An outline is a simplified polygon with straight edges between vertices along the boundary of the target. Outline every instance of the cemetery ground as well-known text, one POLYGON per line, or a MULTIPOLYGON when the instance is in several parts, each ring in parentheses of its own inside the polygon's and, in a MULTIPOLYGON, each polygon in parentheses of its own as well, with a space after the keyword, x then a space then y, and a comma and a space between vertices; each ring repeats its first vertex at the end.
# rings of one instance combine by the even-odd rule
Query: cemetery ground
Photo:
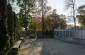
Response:
POLYGON ((72 43, 70 43, 58 40, 53 38, 49 38, 37 39, 38 38, 32 39, 26 38, 22 43, 19 50, 18 55, 85 55, 85 46, 80 45, 72 43))

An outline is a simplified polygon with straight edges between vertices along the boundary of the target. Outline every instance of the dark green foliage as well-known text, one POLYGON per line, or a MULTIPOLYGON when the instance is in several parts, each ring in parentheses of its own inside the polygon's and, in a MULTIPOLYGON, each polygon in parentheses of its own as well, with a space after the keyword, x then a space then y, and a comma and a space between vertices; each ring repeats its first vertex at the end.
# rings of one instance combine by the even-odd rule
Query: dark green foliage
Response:
POLYGON ((6 2, 7 4, 6 0, 0 0, 0 51, 3 50, 5 50, 7 46, 6 46, 8 43, 7 44, 8 40, 7 32, 6 25, 6 2))
POLYGON ((48 36, 45 38, 53 38, 54 33, 54 29, 52 30, 47 30, 46 28, 45 32, 45 36, 48 36))
POLYGON ((85 15, 79 15, 77 16, 79 19, 79 23, 80 23, 82 28, 85 28, 85 15))
POLYGON ((84 10, 85 6, 85 5, 83 5, 79 7, 78 10, 79 15, 77 15, 78 19, 79 19, 79 23, 80 23, 82 28, 85 28, 85 8, 84 10))
POLYGON ((29 30, 34 30, 32 31, 36 30, 36 25, 34 24, 30 24, 29 26, 29 30))
POLYGON ((16 15, 12 10, 12 8, 10 4, 7 4, 6 0, 0 0, 0 55, 5 55, 8 51, 14 44, 19 38, 20 37, 17 37, 19 31, 17 30, 19 30, 18 27, 19 27, 18 23, 18 19, 16 15))
POLYGON ((25 29, 25 30, 27 34, 28 21, 30 17, 29 18, 30 12, 31 14, 33 10, 35 5, 35 0, 16 0, 18 1, 17 5, 18 4, 20 8, 21 6, 19 17, 21 19, 21 23, 20 23, 25 29))
POLYGON ((18 26, 19 28, 18 19, 16 15, 12 10, 12 8, 10 4, 8 4, 7 9, 8 7, 7 12, 8 16, 7 14, 8 18, 7 19, 7 26, 8 34, 10 37, 10 46, 13 46, 15 42, 20 38, 17 36, 19 31, 17 30, 19 30, 18 26))
POLYGON ((8 14, 7 23, 8 28, 7 26, 8 32, 9 37, 10 35, 10 45, 13 45, 14 37, 14 33, 13 32, 14 26, 13 28, 14 24, 14 22, 13 18, 14 20, 13 15, 12 9, 10 4, 8 4, 7 9, 8 7, 7 12, 8 14))

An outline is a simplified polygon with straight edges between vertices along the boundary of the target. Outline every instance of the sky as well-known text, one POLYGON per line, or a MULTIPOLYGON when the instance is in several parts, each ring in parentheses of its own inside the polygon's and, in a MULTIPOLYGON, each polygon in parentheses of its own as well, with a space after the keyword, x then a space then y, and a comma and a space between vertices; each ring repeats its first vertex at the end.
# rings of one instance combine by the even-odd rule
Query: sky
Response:
MULTIPOLYGON (((57 13, 59 14, 63 14, 68 15, 70 13, 69 10, 65 10, 65 0, 48 0, 48 5, 52 7, 52 9, 57 9, 57 13)), ((81 5, 85 4, 85 0, 75 0, 75 8, 76 6, 75 10, 76 9, 81 5)))
MULTIPOLYGON (((53 8, 51 9, 56 9, 58 11, 55 13, 61 14, 63 14, 67 16, 73 15, 72 14, 70 9, 66 10, 65 9, 65 1, 67 0, 48 0, 48 3, 47 4, 53 8)), ((75 0, 75 10, 77 11, 78 7, 85 4, 85 0, 75 0)), ((19 13, 19 9, 20 10, 16 4, 16 2, 11 4, 14 5, 12 7, 14 12, 15 11, 17 13, 19 13)), ((66 20, 69 20, 67 22, 71 24, 73 24, 73 22, 74 22, 72 18, 66 20)), ((76 13, 77 13, 78 12, 76 12, 76 13)), ((77 21, 77 23, 78 23, 78 22, 77 21)))
MULTIPOLYGON (((70 14, 69 10, 65 10, 65 1, 67 0, 48 0, 48 5, 52 7, 52 9, 56 9, 58 14, 61 14, 70 15, 69 12, 70 14)), ((85 0, 74 0, 77 2, 75 3, 76 5, 75 4, 76 9, 81 5, 85 4, 85 0)), ((13 11, 16 11, 14 12, 19 13, 19 9, 17 5, 16 6, 16 2, 11 4, 13 5, 12 8, 13 6, 13 11)))
MULTIPOLYGON (((48 5, 52 7, 52 9, 56 9, 58 11, 56 13, 60 14, 64 14, 64 15, 68 16, 72 15, 71 11, 72 13, 71 9, 65 10, 65 1, 67 0, 48 0, 48 5)), ((76 13, 77 15, 77 11, 78 7, 85 4, 85 0, 75 0, 75 7, 76 13)), ((68 20, 67 18, 67 22, 68 26, 69 24, 73 25, 74 23, 74 22, 73 18, 69 18, 68 20)), ((79 26, 80 24, 79 25, 78 21, 75 22, 78 24, 75 24, 79 26)))

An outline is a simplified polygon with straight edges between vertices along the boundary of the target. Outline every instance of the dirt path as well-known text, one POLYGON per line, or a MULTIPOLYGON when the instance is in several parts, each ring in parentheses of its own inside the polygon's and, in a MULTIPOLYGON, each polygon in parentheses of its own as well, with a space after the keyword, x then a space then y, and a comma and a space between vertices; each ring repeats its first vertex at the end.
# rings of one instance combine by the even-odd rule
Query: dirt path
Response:
POLYGON ((59 40, 53 39, 29 39, 25 41, 22 45, 19 51, 19 54, 17 55, 85 55, 85 46, 83 46, 75 44, 64 42, 59 40))

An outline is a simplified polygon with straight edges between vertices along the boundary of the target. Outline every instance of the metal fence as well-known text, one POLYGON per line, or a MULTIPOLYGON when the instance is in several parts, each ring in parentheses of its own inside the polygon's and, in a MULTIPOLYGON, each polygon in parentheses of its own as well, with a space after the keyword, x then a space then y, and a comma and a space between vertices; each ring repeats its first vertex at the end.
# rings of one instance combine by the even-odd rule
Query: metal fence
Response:
POLYGON ((55 29, 54 32, 54 36, 55 38, 67 41, 71 42, 80 43, 84 43, 85 45, 85 29, 65 29, 67 30, 59 29, 55 29))

